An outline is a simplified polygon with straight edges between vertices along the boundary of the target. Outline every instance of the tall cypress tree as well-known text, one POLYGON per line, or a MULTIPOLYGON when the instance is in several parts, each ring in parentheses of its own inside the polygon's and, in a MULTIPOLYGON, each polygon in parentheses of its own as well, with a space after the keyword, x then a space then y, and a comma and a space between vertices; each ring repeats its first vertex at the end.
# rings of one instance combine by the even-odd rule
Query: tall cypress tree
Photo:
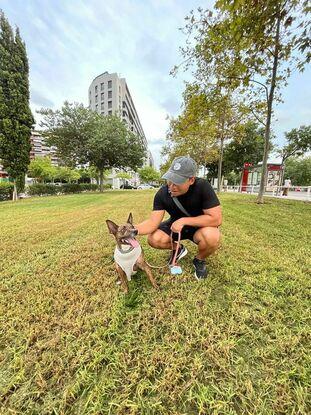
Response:
POLYGON ((14 194, 13 198, 16 199, 16 181, 27 172, 30 159, 30 139, 31 131, 34 121, 29 105, 29 67, 25 45, 22 40, 18 28, 14 33, 8 21, 0 10, 0 159, 2 165, 14 182, 14 194))

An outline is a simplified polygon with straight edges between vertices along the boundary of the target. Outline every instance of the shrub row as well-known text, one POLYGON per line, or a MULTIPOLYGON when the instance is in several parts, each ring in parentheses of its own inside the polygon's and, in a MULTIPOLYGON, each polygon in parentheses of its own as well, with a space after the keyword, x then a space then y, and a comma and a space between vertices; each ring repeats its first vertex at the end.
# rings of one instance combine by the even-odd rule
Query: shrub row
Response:
POLYGON ((28 186, 27 193, 32 196, 37 195, 53 195, 61 193, 62 194, 75 193, 79 193, 85 191, 94 191, 98 190, 98 185, 96 184, 83 183, 79 184, 75 183, 70 183, 59 185, 48 184, 42 183, 39 183, 28 186))
POLYGON ((12 199, 12 196, 14 188, 13 184, 8 182, 0 182, 0 201, 3 201, 12 199))
MULTIPOLYGON (((39 195, 39 196, 46 195, 64 194, 73 193, 79 193, 85 191, 98 191, 98 184, 82 183, 78 184, 74 183, 70 183, 58 185, 42 183, 39 183, 28 186, 26 191, 30 196, 34 196, 39 195)), ((11 200, 13 192, 13 184, 8 182, 0 182, 0 201, 11 200)), ((105 184, 103 189, 110 189, 112 186, 109 184, 105 184)))

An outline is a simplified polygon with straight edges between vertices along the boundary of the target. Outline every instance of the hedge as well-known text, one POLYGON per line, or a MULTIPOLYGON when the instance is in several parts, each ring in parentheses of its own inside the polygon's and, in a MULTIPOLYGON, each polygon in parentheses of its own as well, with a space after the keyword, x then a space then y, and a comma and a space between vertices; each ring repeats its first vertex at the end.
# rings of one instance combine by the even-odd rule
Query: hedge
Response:
POLYGON ((14 188, 14 186, 12 183, 6 182, 0 182, 0 201, 3 201, 12 199, 13 192, 14 188))

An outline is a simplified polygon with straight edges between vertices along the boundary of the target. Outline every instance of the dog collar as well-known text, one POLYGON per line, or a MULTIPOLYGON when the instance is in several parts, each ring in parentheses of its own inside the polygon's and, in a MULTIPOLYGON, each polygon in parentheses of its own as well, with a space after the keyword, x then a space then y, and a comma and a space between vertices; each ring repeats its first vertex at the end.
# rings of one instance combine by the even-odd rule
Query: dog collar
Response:
POLYGON ((130 246, 131 247, 127 250, 123 250, 122 247, 117 246, 117 248, 119 251, 120 252, 123 254, 129 253, 134 250, 134 247, 130 246))

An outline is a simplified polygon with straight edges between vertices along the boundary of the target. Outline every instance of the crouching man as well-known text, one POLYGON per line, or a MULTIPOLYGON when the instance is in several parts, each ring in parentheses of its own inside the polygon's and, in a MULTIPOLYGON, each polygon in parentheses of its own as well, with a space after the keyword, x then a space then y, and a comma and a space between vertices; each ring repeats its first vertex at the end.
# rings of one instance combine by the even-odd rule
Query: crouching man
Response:
MULTIPOLYGON (((149 219, 135 226, 140 235, 148 235, 148 244, 157 249, 171 249, 171 241, 170 236, 172 231, 174 242, 178 237, 178 232, 181 232, 181 240, 187 239, 197 244, 198 250, 193 262, 196 280, 204 280, 208 274, 206 258, 214 253, 220 245, 220 232, 219 227, 222 221, 222 216, 220 203, 213 189, 207 180, 196 177, 197 166, 195 161, 189 157, 183 156, 175 159, 169 169, 162 177, 167 180, 167 184, 161 187, 154 197, 153 210, 149 219), (162 221, 166 211, 171 216, 168 220, 162 221)), ((187 254, 187 248, 181 244, 178 251, 176 259, 179 260, 187 254)), ((172 262, 175 252, 173 250, 170 258, 172 262)), ((176 241, 174 247, 176 251, 176 241)))

